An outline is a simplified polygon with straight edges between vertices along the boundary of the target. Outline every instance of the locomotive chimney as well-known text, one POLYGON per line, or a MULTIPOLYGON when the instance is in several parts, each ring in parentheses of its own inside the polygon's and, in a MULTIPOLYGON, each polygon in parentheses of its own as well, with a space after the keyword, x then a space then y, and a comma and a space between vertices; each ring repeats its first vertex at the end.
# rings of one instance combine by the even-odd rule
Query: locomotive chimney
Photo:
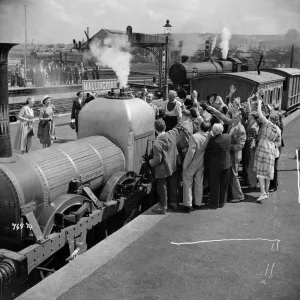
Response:
POLYGON ((10 43, 0 43, 0 163, 12 162, 16 160, 12 154, 12 149, 10 135, 9 111, 8 90, 8 68, 7 64, 8 60, 8 54, 11 48, 18 44, 10 43))
POLYGON ((263 54, 262 56, 261 54, 260 59, 258 63, 257 68, 258 75, 260 75, 260 68, 263 58, 263 54))

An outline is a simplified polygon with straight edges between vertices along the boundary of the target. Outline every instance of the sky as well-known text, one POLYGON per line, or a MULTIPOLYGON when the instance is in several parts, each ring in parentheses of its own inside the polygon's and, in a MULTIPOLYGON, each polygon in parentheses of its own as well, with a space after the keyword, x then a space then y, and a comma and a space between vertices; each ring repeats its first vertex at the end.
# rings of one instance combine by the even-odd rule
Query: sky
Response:
POLYGON ((231 33, 238 34, 285 34, 288 29, 295 28, 300 32, 300 0, 183 0, 45 0, 0 0, 0 41, 23 43, 25 39, 24 29, 25 27, 24 4, 27 8, 27 41, 37 43, 72 43, 72 39, 81 40, 85 38, 84 31, 89 26, 91 36, 103 28, 119 30, 125 30, 128 25, 132 26, 133 32, 150 33, 163 33, 163 27, 169 18, 173 33, 203 33, 207 32, 220 33, 224 26, 228 27, 231 33))

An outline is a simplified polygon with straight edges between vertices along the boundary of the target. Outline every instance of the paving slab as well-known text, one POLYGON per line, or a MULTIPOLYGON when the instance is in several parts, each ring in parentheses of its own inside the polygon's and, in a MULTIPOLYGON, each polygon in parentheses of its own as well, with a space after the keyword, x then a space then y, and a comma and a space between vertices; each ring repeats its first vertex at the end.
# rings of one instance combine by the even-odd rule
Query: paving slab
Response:
POLYGON ((165 216, 153 215, 150 210, 145 213, 78 258, 16 299, 58 299, 62 300, 91 299, 124 299, 132 300, 172 299, 192 300, 196 299, 227 300, 269 299, 292 300, 300 299, 300 221, 300 205, 298 201, 297 172, 294 149, 299 147, 299 135, 300 117, 298 116, 284 128, 284 139, 285 145, 279 162, 279 190, 270 194, 270 198, 262 204, 254 203, 260 192, 248 193, 245 189, 246 198, 245 202, 234 204, 228 203, 222 209, 205 211, 195 211, 190 214, 170 212, 165 216))

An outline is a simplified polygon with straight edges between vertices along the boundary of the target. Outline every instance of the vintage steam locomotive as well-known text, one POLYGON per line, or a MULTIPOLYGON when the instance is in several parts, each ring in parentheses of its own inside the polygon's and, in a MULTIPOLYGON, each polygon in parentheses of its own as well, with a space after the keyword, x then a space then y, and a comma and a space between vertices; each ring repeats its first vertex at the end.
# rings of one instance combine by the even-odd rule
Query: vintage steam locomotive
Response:
POLYGON ((175 64, 170 67, 169 72, 169 77, 173 84, 178 85, 184 86, 185 85, 189 85, 189 81, 193 78, 199 75, 206 74, 229 72, 240 72, 241 70, 242 62, 236 58, 231 58, 229 56, 227 60, 214 60, 216 61, 210 60, 205 62, 195 63, 184 62, 175 64))
MULTIPOLYGON (((154 114, 152 108, 145 102, 124 93, 95 99, 85 106, 79 116, 79 140, 21 155, 14 153, 9 157, 0 157, 0 285, 7 294, 14 292, 11 288, 18 286, 33 274, 43 277, 54 272, 56 261, 70 259, 86 251, 89 244, 94 245, 101 235, 105 236, 121 227, 141 211, 152 190, 152 183, 144 175, 139 175, 145 156, 151 149, 154 138, 154 114)), ((7 83, 1 80, 0 91, 7 88, 7 83)))

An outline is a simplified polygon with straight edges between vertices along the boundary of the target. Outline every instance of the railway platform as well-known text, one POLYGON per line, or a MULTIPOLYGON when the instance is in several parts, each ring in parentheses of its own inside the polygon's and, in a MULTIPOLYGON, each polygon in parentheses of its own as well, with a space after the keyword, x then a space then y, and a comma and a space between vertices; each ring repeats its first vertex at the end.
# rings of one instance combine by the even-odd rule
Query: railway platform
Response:
MULTIPOLYGON (((94 247, 17 298, 18 300, 53 299, 65 300, 90 299, 139 300, 146 299, 219 300, 282 299, 293 300, 300 299, 300 256, 299 252, 300 242, 300 205, 298 201, 297 172, 294 149, 299 147, 300 110, 285 118, 284 139, 285 144, 279 163, 279 187, 276 193, 270 193, 270 198, 260 205, 254 202, 260 191, 250 192, 244 189, 246 197, 245 202, 235 203, 227 203, 222 209, 214 210, 194 211, 190 214, 170 211, 165 215, 154 215, 150 209, 94 247)), ((69 133, 65 136, 72 138, 69 133)))

